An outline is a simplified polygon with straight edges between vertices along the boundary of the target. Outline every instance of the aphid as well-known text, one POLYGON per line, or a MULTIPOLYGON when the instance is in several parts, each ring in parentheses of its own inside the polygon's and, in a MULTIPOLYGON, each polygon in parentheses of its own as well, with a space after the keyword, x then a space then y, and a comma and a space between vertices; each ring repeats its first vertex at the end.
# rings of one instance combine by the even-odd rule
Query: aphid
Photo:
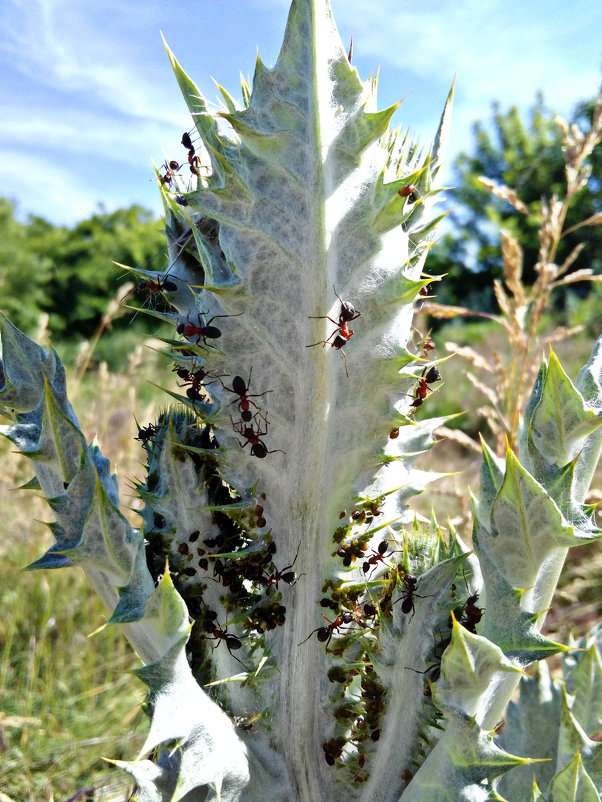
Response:
POLYGON ((353 335, 353 330, 349 329, 348 323, 362 315, 349 301, 343 301, 335 290, 335 294, 341 304, 338 321, 333 320, 330 316, 308 316, 312 319, 326 319, 333 323, 337 328, 331 333, 327 339, 305 346, 312 347, 322 344, 324 348, 327 344, 336 349, 341 351, 345 359, 345 366, 346 374, 348 377, 347 362, 347 357, 342 348, 350 339, 353 335), (333 336, 336 338, 331 343, 330 341, 333 336))
MULTIPOLYGON (((224 389, 238 396, 238 410, 241 414, 242 420, 248 422, 253 416, 248 405, 253 405, 258 412, 260 408, 251 398, 261 397, 272 391, 268 390, 258 394, 249 394, 248 392, 250 385, 252 367, 249 373, 249 378, 246 385, 244 379, 240 376, 235 376, 232 382, 232 388, 227 387, 222 381, 224 389)), ((236 399, 229 404, 236 403, 236 399)))
POLYGON ((333 622, 325 616, 322 617, 330 623, 326 626, 317 628, 312 631, 305 640, 301 642, 297 645, 301 645, 307 641, 313 634, 317 632, 317 640, 326 644, 326 649, 335 631, 339 631, 342 627, 350 624, 353 620, 353 614, 350 612, 344 612, 339 614, 333 622))
POLYGON ((341 756, 345 743, 345 739, 341 737, 333 738, 323 744, 322 747, 327 764, 331 766, 335 765, 335 759, 341 756))
MULTIPOLYGON (((263 516, 264 509, 263 506, 258 504, 255 508, 254 512, 257 519, 256 524, 258 528, 262 528, 266 526, 266 520, 263 516)), ((275 543, 271 543, 269 547, 273 546, 275 552, 275 543)))
MULTIPOLYGON (((268 430, 268 420, 262 415, 266 428, 262 431, 258 423, 256 432, 252 422, 250 426, 244 421, 234 422, 231 416, 231 420, 234 431, 246 438, 244 444, 237 440, 241 448, 244 448, 247 444, 251 443, 251 455, 260 458, 264 458, 269 453, 276 453, 274 452, 287 453, 279 449, 269 450, 261 438, 267 434, 268 430)), ((256 413, 255 418, 261 413, 256 413)))

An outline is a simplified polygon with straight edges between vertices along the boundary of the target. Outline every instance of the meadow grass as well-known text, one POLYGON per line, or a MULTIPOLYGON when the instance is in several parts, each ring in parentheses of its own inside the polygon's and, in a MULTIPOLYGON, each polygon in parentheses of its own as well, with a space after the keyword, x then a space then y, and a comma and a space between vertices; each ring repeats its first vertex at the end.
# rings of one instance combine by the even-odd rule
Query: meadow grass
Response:
MULTIPOLYGON (((130 759, 143 744, 148 722, 139 707, 146 693, 143 684, 127 671, 141 664, 118 627, 107 627, 92 636, 107 620, 107 612, 78 567, 59 571, 25 572, 21 569, 38 558, 54 541, 45 523, 53 519, 47 504, 34 491, 18 490, 33 474, 27 460, 14 452, 12 444, 5 440, 0 443, 1 466, 0 481, 0 610, 0 792, 16 802, 48 802, 75 798, 107 802, 127 799, 131 786, 126 775, 101 758, 130 759)), ((143 474, 144 453, 135 438, 137 431, 133 413, 142 421, 153 420, 159 410, 148 400, 161 394, 149 389, 148 379, 156 380, 163 362, 149 348, 132 351, 128 367, 120 376, 102 366, 79 383, 69 382, 70 394, 88 441, 97 434, 102 448, 119 472, 123 512, 137 525, 137 500, 126 484, 125 478, 143 474)))

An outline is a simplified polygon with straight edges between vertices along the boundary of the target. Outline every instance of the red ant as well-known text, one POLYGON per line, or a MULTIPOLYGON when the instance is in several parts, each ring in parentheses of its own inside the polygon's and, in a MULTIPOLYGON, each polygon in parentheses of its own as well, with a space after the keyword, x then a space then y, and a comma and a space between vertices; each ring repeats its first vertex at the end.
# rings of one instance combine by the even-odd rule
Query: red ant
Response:
POLYGON ((208 639, 213 639, 218 641, 216 648, 218 648, 221 642, 224 641, 231 656, 238 662, 248 671, 247 666, 231 652, 234 650, 240 649, 242 646, 241 640, 234 635, 227 632, 227 628, 224 629, 216 628, 212 630, 212 637, 204 636, 208 639))
POLYGON ((295 571, 288 570, 293 568, 297 559, 300 547, 300 542, 294 559, 290 565, 286 566, 280 571, 276 570, 267 580, 266 594, 269 595, 271 587, 275 585, 277 590, 278 588, 279 580, 291 585, 295 584, 302 575, 297 575, 295 571))
POLYGON ((334 287, 333 289, 341 305, 338 321, 333 320, 330 316, 308 316, 312 319, 327 319, 337 327, 329 336, 326 340, 320 341, 305 347, 313 347, 323 343, 323 347, 329 344, 334 348, 341 351, 345 359, 345 366, 346 374, 348 377, 347 362, 347 358, 345 353, 342 349, 345 344, 349 341, 354 332, 348 327, 348 323, 362 315, 350 302, 342 300, 334 287), (332 343, 329 342, 334 335, 336 337, 332 343))
POLYGON ((166 292, 175 292, 177 289, 175 282, 169 280, 169 274, 167 274, 163 277, 157 275, 156 280, 148 279, 139 282, 137 289, 141 291, 147 288, 148 292, 147 298, 155 292, 161 293, 166 292))
MULTIPOLYGON (((231 416, 231 420, 234 431, 246 438, 246 442, 242 443, 236 439, 242 449, 249 443, 251 444, 251 455, 260 458, 264 458, 269 453, 287 453, 279 449, 273 450, 269 450, 265 444, 260 438, 266 435, 268 431, 267 425, 269 423, 266 418, 262 416, 266 427, 264 432, 262 431, 259 424, 256 432, 253 425, 245 425, 245 421, 234 422, 231 416)), ((261 413, 256 413, 255 418, 261 413)))
POLYGON ((389 554, 385 554, 389 545, 385 539, 377 545, 377 551, 373 550, 372 556, 369 557, 368 560, 363 563, 363 570, 364 574, 368 573, 372 569, 380 562, 384 563, 385 559, 394 553, 392 550, 389 554))
POLYGON ((414 389, 413 398, 414 399, 410 406, 416 408, 422 405, 430 390, 429 385, 442 379, 440 373, 436 366, 432 366, 430 369, 424 368, 421 374, 418 378, 418 383, 414 389))
POLYGON ((336 619, 332 621, 323 615, 323 617, 330 623, 326 626, 314 629, 306 639, 297 645, 301 645, 307 641, 313 634, 317 632, 317 639, 321 642, 325 642, 327 647, 335 631, 339 631, 343 626, 352 623, 354 619, 353 613, 347 611, 338 615, 336 619))
MULTIPOLYGON (((225 390, 239 396, 238 406, 238 410, 241 414, 242 421, 248 422, 252 419, 253 415, 249 407, 250 403, 260 412, 260 407, 253 401, 248 400, 251 398, 263 396, 272 390, 269 390, 259 394, 249 394, 248 391, 250 384, 252 368, 246 385, 242 376, 235 376, 232 382, 232 388, 228 388, 222 381, 222 384, 225 390)), ((229 404, 236 403, 236 399, 229 404)))
POLYGON ((215 326, 211 326, 212 321, 218 318, 238 315, 215 315, 205 324, 202 323, 201 316, 208 313, 199 312, 198 317, 198 322, 196 325, 190 321, 190 315, 187 316, 185 323, 180 323, 177 328, 177 333, 188 338, 195 337, 197 346, 202 339, 206 346, 206 339, 216 339, 221 337, 221 330, 215 326))

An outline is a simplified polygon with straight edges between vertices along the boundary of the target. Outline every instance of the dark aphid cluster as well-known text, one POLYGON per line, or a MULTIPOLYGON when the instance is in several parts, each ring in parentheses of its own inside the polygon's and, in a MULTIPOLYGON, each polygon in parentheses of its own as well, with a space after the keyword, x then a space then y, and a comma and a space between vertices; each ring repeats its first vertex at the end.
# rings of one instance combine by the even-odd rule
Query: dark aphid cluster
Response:
POLYGON ((337 555, 342 558, 344 567, 348 567, 358 559, 363 559, 366 550, 368 545, 367 541, 356 538, 351 541, 342 544, 336 552, 337 555))
POLYGON ((312 319, 326 319, 333 323, 337 328, 331 333, 327 339, 311 344, 305 347, 313 347, 322 344, 324 348, 327 344, 340 351, 344 355, 346 375, 348 376, 347 363, 347 357, 342 347, 348 342, 353 335, 353 330, 349 329, 348 324, 354 320, 361 316, 361 312, 355 309, 353 305, 348 301, 343 301, 335 290, 335 294, 340 302, 341 306, 338 319, 338 322, 326 315, 316 316, 308 316, 312 319), (333 336, 335 338, 331 343, 330 341, 333 336))

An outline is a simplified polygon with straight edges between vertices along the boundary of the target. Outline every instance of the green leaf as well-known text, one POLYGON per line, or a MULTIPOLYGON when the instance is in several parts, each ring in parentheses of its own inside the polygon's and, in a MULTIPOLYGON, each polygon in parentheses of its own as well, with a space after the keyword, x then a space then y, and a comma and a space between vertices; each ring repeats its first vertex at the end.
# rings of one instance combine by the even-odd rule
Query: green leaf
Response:
POLYGON ((600 797, 592 780, 583 765, 578 751, 571 762, 553 778, 550 788, 550 795, 552 802, 600 802, 600 797))

